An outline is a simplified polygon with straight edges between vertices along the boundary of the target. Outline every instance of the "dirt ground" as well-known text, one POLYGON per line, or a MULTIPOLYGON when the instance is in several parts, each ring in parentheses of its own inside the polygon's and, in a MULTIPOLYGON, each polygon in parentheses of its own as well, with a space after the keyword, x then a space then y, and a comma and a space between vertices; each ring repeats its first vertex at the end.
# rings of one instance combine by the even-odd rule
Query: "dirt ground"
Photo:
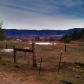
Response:
MULTIPOLYGON (((29 58, 25 59, 23 57, 19 57, 24 53, 19 52, 18 54, 17 52, 18 58, 18 64, 14 64, 13 61, 12 53, 8 54, 10 53, 0 53, 0 54, 2 57, 0 60, 0 84, 83 84, 84 80, 84 56, 83 58, 84 51, 83 53, 84 49, 83 46, 79 47, 78 41, 76 44, 75 42, 67 44, 59 42, 56 42, 55 49, 51 46, 45 47, 46 46, 40 47, 42 46, 37 46, 38 49, 37 50, 38 53, 36 54, 38 55, 37 59, 38 64, 40 64, 40 57, 43 56, 42 69, 40 76, 39 75, 39 65, 37 68, 33 68, 32 65, 32 59, 31 55, 33 55, 29 53, 25 54, 29 56, 27 57, 29 58), (58 67, 60 52, 60 50, 64 50, 62 52, 63 56, 62 54, 62 62, 61 66, 62 66, 60 70, 60 73, 58 73, 58 67), (78 62, 77 63, 81 62, 82 64, 82 66, 74 64, 74 62, 78 62), (67 46, 67 52, 64 51, 65 45, 67 46), (70 83, 65 83, 65 82, 69 82, 70 83)), ((28 45, 25 41, 25 46, 28 45)))
POLYGON ((21 76, 15 73, 5 72, 6 71, 1 71, 0 74, 0 84, 42 84, 40 83, 35 81, 35 80, 32 76, 24 77, 24 78, 21 76))

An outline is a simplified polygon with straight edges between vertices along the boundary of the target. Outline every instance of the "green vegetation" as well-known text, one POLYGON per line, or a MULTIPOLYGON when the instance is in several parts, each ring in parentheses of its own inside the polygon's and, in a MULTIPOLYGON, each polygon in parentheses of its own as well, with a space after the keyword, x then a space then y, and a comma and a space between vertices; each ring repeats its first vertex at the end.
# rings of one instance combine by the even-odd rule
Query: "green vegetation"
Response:
POLYGON ((2 30, 3 22, 0 18, 0 40, 4 40, 5 39, 4 30, 3 28, 2 30))
POLYGON ((82 28, 81 31, 79 31, 76 29, 74 29, 74 31, 72 33, 64 35, 60 40, 61 41, 67 43, 68 43, 72 40, 77 41, 75 40, 80 40, 80 39, 84 40, 84 28, 82 28))
POLYGON ((0 28, 0 40, 4 40, 5 38, 4 31, 5 30, 0 28))
POLYGON ((71 40, 69 35, 67 34, 65 35, 59 40, 65 43, 69 43, 71 40))

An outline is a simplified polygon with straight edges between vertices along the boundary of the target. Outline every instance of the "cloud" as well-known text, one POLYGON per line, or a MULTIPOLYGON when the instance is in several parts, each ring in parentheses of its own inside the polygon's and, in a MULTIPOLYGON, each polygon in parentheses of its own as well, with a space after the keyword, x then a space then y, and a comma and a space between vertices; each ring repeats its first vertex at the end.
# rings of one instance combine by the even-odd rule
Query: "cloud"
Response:
POLYGON ((68 10, 68 13, 72 14, 73 11, 77 11, 75 12, 80 11, 81 8, 82 10, 82 5, 84 5, 84 1, 80 0, 45 0, 47 1, 43 0, 42 1, 36 0, 27 0, 29 1, 25 0, 24 1, 22 0, 16 0, 18 1, 12 0, 10 0, 6 1, 8 0, 3 0, 1 4, 5 7, 6 7, 18 10, 26 11, 30 12, 28 11, 33 12, 35 12, 43 14, 52 15, 56 15, 60 13, 61 13, 65 14, 68 10))
POLYGON ((1 17, 7 25, 6 24, 5 28, 13 28, 24 29, 22 28, 27 29, 66 29, 76 27, 83 27, 83 25, 84 19, 83 21, 84 14, 82 5, 84 5, 84 4, 83 0, 45 0, 47 1, 43 0, 39 1, 40 0, 16 0, 18 1, 14 0, 2 0, 4 1, 0 1, 0 15, 1 17))

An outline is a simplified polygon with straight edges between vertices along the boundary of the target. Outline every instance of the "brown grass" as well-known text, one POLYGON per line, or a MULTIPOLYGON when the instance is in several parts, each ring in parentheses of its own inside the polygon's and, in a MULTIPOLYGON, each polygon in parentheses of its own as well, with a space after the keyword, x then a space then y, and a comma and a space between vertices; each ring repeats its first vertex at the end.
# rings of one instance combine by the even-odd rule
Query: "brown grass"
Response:
MULTIPOLYGON (((17 62, 15 65, 13 61, 14 61, 13 56, 13 52, 9 53, 4 52, 0 52, 1 59, 0 60, 0 84, 83 84, 84 82, 84 56, 83 58, 84 53, 84 49, 83 42, 82 43, 76 42, 71 42, 70 44, 66 44, 57 42, 57 45, 53 46, 49 45, 47 46, 43 46, 37 45, 37 68, 33 68, 32 63, 32 53, 26 53, 26 58, 24 58, 24 52, 17 52, 17 62), (59 59, 61 51, 62 49, 62 60, 60 70, 58 74, 58 71, 59 59), (39 73, 40 61, 41 57, 43 58, 42 63, 42 67, 40 75, 39 73), (66 46, 66 53, 65 50, 65 44, 66 46)), ((11 49, 13 44, 14 45, 19 48, 23 48, 27 46, 29 46, 31 49, 31 45, 27 44, 29 43, 23 42, 18 43, 14 42, 7 41, 5 42, 0 42, 0 48, 3 49, 7 43, 11 49)))

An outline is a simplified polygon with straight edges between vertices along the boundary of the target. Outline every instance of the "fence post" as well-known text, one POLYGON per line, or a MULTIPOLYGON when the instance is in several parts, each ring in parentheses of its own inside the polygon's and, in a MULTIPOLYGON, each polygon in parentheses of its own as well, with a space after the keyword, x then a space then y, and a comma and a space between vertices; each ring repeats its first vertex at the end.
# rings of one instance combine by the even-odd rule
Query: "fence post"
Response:
POLYGON ((16 51, 14 47, 14 63, 16 63, 16 51))
POLYGON ((1 53, 0 55, 0 60, 1 58, 1 53))
POLYGON ((15 48, 14 44, 13 46, 13 50, 15 48))
POLYGON ((6 50, 8 47, 6 43, 6 45, 6 50))
POLYGON ((61 50, 60 57, 58 69, 58 73, 60 69, 61 61, 62 51, 61 50))
POLYGON ((32 46, 33 54, 33 67, 37 67, 36 58, 36 46, 35 42, 32 42, 32 46))
POLYGON ((65 53, 66 51, 66 44, 65 46, 65 53))

